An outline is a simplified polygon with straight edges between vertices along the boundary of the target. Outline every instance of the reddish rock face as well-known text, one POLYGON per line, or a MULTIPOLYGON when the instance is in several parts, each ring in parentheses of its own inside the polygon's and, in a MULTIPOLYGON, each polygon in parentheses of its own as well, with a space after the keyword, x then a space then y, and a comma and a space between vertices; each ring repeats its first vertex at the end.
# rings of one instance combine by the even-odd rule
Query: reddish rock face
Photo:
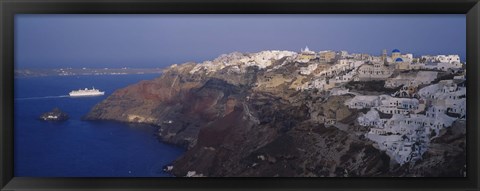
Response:
POLYGON ((113 120, 129 122, 147 123, 155 125, 160 127, 159 134, 162 140, 187 147, 192 147, 196 142, 198 133, 201 128, 208 123, 228 113, 232 112, 235 105, 235 96, 240 97, 240 88, 230 84, 220 79, 204 79, 201 77, 194 79, 190 75, 176 71, 167 72, 162 76, 152 81, 142 81, 138 83, 114 92, 111 96, 94 107, 91 111, 85 118, 90 119, 113 120))
POLYGON ((215 108, 219 103, 223 97, 223 95, 219 92, 212 91, 208 92, 204 92, 206 95, 189 94, 183 102, 183 103, 187 103, 189 104, 184 104, 184 108, 183 112, 188 115, 197 115, 204 119, 208 121, 212 120, 217 116, 215 108))
POLYGON ((210 124, 204 127, 199 133, 199 139, 197 143, 198 147, 214 147, 212 148, 218 147, 227 142, 225 139, 230 139, 228 138, 238 139, 234 137, 231 137, 236 128, 241 128, 245 125, 246 121, 242 118, 244 116, 243 109, 239 108, 235 109, 227 115, 218 119, 214 121, 210 124))

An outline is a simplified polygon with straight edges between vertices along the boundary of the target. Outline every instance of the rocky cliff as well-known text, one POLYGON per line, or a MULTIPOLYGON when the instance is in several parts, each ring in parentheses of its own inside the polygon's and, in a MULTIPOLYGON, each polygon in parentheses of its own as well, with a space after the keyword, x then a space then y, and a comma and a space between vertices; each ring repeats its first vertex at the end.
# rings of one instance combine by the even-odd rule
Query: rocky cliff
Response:
MULTIPOLYGON (((415 164, 399 165, 364 135, 370 128, 358 125, 356 118, 367 110, 351 109, 344 104, 354 94, 344 94, 332 95, 330 91, 305 88, 333 64, 319 63, 327 67, 314 69, 308 75, 300 75, 299 69, 307 67, 309 63, 295 61, 296 53, 285 51, 266 51, 251 54, 233 53, 200 64, 192 63, 171 66, 157 79, 140 82, 118 90, 96 106, 84 117, 88 120, 111 120, 134 123, 144 123, 158 126, 158 134, 161 140, 188 148, 185 154, 173 162, 171 173, 177 176, 332 176, 446 176, 464 176, 460 172, 464 165, 465 132, 458 131, 454 133, 446 131, 430 145, 433 149, 425 155, 424 159, 415 164), (456 144, 446 148, 452 142, 456 144), (446 170, 437 170, 441 166, 446 170)), ((350 85, 351 91, 355 91, 355 86, 350 85)), ((359 86, 358 92, 366 89, 359 86)))

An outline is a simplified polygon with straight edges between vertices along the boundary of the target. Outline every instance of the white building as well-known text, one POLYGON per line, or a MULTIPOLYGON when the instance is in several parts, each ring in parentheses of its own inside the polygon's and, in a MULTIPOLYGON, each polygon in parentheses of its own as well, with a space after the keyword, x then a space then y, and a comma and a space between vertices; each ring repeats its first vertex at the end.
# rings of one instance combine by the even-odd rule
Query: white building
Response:
POLYGON ((353 98, 346 101, 345 103, 349 108, 354 109, 359 109, 375 107, 379 106, 381 103, 379 97, 380 96, 370 96, 358 95, 353 98))
POLYGON ((420 60, 424 62, 431 63, 445 62, 446 63, 459 63, 461 62, 460 57, 459 55, 437 55, 433 56, 429 55, 425 55, 421 56, 420 60))
POLYGON ((436 63, 437 62, 450 63, 460 63, 460 59, 459 55, 439 55, 435 56, 435 58, 436 63))
POLYGON ((305 75, 310 75, 316 68, 317 70, 318 64, 316 63, 312 64, 311 64, 306 67, 301 67, 300 70, 300 74, 305 75))
POLYGON ((393 73, 393 69, 390 67, 386 66, 382 63, 376 62, 377 63, 369 64, 365 64, 361 65, 358 69, 358 77, 361 79, 384 79, 390 77, 393 73))
POLYGON ((351 71, 343 75, 334 77, 335 78, 330 79, 329 83, 337 83, 335 84, 341 83, 345 83, 353 80, 355 75, 357 74, 356 70, 351 70, 351 71))
POLYGON ((440 83, 430 85, 423 88, 418 91, 418 95, 425 99, 435 99, 439 100, 452 99, 458 99, 463 97, 466 93, 466 89, 463 87, 458 87, 458 85, 452 80, 443 80, 439 82, 440 83))
POLYGON ((460 117, 458 118, 465 118, 466 116, 466 99, 464 98, 460 98, 462 99, 452 100, 446 100, 446 102, 447 112, 451 113, 456 114, 460 117))
POLYGON ((443 128, 451 126, 452 124, 456 119, 445 114, 446 110, 447 112, 447 108, 443 106, 433 106, 428 109, 426 113, 427 120, 425 122, 424 126, 429 127, 435 130, 437 134, 438 134, 441 128, 443 128))
POLYGON ((228 66, 238 66, 241 71, 245 71, 245 68, 251 66, 256 66, 262 69, 267 67, 273 64, 273 61, 280 59, 284 57, 291 57, 296 55, 297 53, 290 51, 268 50, 270 51, 263 51, 255 53, 248 54, 238 53, 240 52, 235 52, 228 54, 224 54, 220 56, 212 61, 206 61, 196 65, 189 73, 193 74, 199 71, 203 71, 207 73, 211 73, 222 69, 228 66))
POLYGON ((372 108, 365 114, 361 114, 358 118, 357 120, 361 126, 373 126, 371 127, 379 126, 383 125, 378 112, 374 109, 372 108))
POLYGON ((382 95, 381 97, 380 95, 381 105, 377 109, 383 113, 390 114, 402 114, 406 115, 407 114, 412 113, 417 110, 418 110, 419 106, 419 102, 417 99, 411 98, 413 99, 407 98, 399 98, 391 97, 386 95, 382 95))

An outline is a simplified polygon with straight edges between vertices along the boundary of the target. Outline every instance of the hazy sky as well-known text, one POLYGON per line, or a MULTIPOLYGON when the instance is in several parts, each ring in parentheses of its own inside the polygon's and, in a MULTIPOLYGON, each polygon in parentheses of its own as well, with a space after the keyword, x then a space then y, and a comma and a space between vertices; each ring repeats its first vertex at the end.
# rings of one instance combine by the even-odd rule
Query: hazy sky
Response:
POLYGON ((413 53, 416 57, 420 54, 459 54, 465 61, 466 47, 466 20, 464 15, 17 15, 15 19, 15 64, 16 68, 101 67, 164 67, 172 64, 192 61, 199 62, 215 58, 221 54, 235 51, 246 52, 255 52, 263 50, 287 50, 298 51, 307 45, 312 50, 344 50, 357 53, 367 53, 379 55, 383 49, 391 50, 398 47, 403 53, 413 53))

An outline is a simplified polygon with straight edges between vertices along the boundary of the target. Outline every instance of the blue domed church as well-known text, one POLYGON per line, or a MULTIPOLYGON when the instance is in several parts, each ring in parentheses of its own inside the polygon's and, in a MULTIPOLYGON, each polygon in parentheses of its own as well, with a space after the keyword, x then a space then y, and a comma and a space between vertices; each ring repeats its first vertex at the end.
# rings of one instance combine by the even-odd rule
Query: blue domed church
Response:
POLYGON ((401 53, 399 49, 395 49, 393 50, 392 51, 392 56, 391 56, 393 60, 397 61, 396 60, 396 59, 401 57, 401 53))
POLYGON ((395 49, 393 50, 392 51, 392 60, 394 65, 395 63, 395 69, 400 70, 409 70, 410 68, 410 62, 407 61, 403 58, 402 57, 400 50, 396 49, 395 49))

